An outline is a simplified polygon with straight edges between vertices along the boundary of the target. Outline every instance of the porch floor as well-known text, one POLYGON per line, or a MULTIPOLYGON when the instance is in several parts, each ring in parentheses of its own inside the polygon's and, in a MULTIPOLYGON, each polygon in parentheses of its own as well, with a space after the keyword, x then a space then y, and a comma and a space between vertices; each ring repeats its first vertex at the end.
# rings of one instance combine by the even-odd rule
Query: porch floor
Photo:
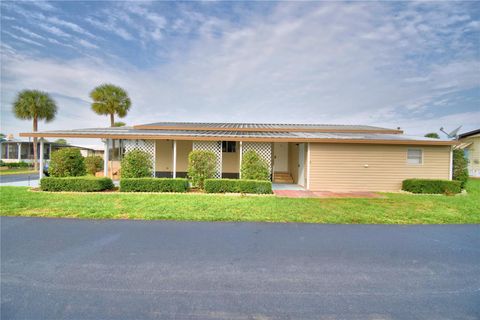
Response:
POLYGON ((275 183, 272 183, 272 189, 275 190, 303 190, 305 189, 301 186, 296 184, 275 183))

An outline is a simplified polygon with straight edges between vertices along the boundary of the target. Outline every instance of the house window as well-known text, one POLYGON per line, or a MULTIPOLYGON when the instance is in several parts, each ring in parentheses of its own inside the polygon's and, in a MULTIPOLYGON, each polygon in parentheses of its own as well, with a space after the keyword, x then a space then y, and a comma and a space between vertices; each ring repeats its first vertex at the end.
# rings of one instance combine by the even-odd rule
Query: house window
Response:
POLYGON ((229 153, 235 153, 236 151, 236 142, 234 141, 222 141, 222 152, 229 153))
POLYGON ((423 162, 423 153, 422 149, 417 149, 409 148, 407 152, 407 163, 410 164, 422 164, 423 162))

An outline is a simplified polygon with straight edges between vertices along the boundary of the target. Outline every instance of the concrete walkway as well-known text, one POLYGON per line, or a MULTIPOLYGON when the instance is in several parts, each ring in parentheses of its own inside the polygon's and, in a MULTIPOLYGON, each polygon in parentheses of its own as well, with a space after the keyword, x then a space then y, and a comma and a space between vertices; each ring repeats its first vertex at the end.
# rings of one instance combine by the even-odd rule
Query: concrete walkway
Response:
POLYGON ((379 198, 383 197, 382 195, 377 193, 371 192, 341 192, 319 191, 297 190, 273 190, 274 194, 279 197, 300 198, 379 198))

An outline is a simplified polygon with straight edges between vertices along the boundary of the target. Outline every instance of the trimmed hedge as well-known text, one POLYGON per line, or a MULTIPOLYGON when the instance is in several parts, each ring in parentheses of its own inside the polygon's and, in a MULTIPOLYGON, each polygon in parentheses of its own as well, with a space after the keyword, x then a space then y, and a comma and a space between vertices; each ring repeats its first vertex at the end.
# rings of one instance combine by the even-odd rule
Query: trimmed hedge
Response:
POLYGON ((13 162, 3 164, 5 165, 9 168, 27 168, 31 165, 30 164, 22 161, 20 162, 13 162))
POLYGON ((40 182, 40 187, 42 191, 62 191, 85 192, 89 192, 109 190, 114 188, 113 182, 110 178, 102 177, 43 177, 40 182))
POLYGON ((206 179, 205 182, 205 191, 208 193, 242 193, 265 194, 272 194, 272 183, 269 181, 249 180, 243 179, 206 179))
POLYGON ((123 192, 184 192, 188 191, 189 185, 187 179, 177 178, 122 178, 120 181, 120 191, 123 192))
POLYGON ((402 190, 414 193, 431 194, 455 194, 461 192, 461 182, 454 180, 444 180, 422 179, 408 179, 403 181, 402 186, 402 190))

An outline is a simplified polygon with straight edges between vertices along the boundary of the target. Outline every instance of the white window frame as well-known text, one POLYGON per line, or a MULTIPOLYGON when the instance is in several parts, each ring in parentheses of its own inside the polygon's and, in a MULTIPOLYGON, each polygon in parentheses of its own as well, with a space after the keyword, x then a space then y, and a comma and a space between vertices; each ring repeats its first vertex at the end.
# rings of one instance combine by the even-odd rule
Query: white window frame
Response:
POLYGON ((406 159, 406 161, 408 165, 423 165, 424 161, 424 150, 421 148, 407 148, 406 159), (418 163, 414 163, 410 162, 409 153, 411 150, 420 151, 420 162, 418 163))

